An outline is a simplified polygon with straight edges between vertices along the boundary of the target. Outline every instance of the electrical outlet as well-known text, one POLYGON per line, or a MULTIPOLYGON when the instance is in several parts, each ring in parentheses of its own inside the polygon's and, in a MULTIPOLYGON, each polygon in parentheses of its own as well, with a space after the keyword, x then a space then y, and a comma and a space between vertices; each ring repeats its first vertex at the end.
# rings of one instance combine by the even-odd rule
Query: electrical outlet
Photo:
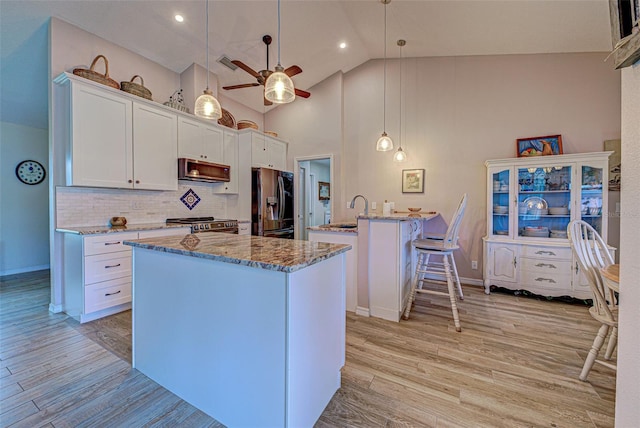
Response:
POLYGON ((474 261, 471 262, 471 266, 472 270, 477 270, 478 268, 478 262, 474 260, 474 261))
POLYGON ((372 203, 371 201, 371 208, 372 210, 376 210, 377 206, 377 204, 374 200, 372 203))
POLYGON ((141 210, 145 209, 144 203, 138 200, 134 200, 131 204, 131 209, 136 210, 141 210))

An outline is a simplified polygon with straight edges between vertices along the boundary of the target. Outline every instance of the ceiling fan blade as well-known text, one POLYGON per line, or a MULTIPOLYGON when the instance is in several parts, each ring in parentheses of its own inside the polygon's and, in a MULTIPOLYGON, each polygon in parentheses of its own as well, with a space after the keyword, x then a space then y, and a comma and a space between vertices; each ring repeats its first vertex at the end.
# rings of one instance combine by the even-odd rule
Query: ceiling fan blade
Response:
POLYGON ((302 72, 302 70, 299 66, 295 65, 293 65, 284 70, 284 72, 287 76, 292 77, 302 72))
POLYGON ((247 84, 243 84, 228 86, 223 87, 223 89, 228 90, 244 88, 259 86, 261 85, 258 83, 249 83, 247 84))
POLYGON ((299 96, 305 98, 309 98, 311 94, 309 92, 295 88, 294 88, 296 96, 299 96))
POLYGON ((267 106, 271 106, 273 103, 265 98, 264 99, 264 105, 267 106))
POLYGON ((257 72, 242 62, 238 60, 233 60, 232 63, 238 67, 242 69, 251 75, 256 78, 259 78, 260 76, 257 72))

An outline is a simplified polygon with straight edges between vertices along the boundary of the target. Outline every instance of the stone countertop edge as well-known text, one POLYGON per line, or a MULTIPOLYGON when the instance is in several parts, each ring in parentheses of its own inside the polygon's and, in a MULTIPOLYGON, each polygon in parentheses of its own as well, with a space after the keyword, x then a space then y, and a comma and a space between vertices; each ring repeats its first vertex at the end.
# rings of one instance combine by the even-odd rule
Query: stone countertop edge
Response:
POLYGON ((300 270, 317 263, 350 250, 352 245, 274 238, 246 235, 236 235, 221 233, 207 233, 205 234, 192 234, 182 237, 178 236, 132 240, 125 240, 123 244, 138 248, 217 261, 255 268, 290 273, 300 270))
POLYGON ((392 220, 396 221, 411 220, 426 220, 431 219, 436 217, 440 214, 436 212, 423 213, 417 212, 415 213, 395 213, 387 215, 377 214, 369 214, 367 215, 361 214, 357 216, 358 219, 379 220, 392 220))
POLYGON ((312 231, 318 232, 339 233, 347 233, 355 234, 359 233, 357 227, 353 228, 344 228, 332 227, 310 226, 312 227, 307 227, 307 230, 312 231))
POLYGON ((129 232, 136 231, 152 230, 174 228, 185 227, 189 227, 189 225, 179 224, 168 224, 164 223, 153 223, 131 224, 124 226, 111 226, 107 225, 97 226, 75 227, 64 227, 56 228, 56 232, 84 235, 89 235, 111 233, 129 232))

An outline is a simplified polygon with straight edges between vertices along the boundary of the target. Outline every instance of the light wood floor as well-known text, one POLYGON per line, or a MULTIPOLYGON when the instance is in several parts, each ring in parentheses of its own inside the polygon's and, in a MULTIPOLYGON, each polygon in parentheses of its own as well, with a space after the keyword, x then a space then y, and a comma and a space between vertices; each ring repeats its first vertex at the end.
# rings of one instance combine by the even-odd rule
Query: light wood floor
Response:
MULTIPOLYGON (((446 301, 433 296, 419 295, 410 320, 396 323, 348 314, 347 319, 347 353, 341 388, 333 398, 317 423, 316 427, 614 427, 615 374, 597 364, 590 374, 588 383, 577 380, 580 369, 598 327, 588 314, 587 307, 496 293, 486 296, 479 287, 465 286, 465 299, 459 306, 463 332, 456 334, 446 301)), ((178 398, 130 367, 131 353, 131 313, 127 312, 82 325, 62 314, 49 314, 49 280, 47 271, 3 277, 0 289, 0 426, 43 427, 140 427, 144 426, 195 427, 222 426, 214 420, 178 398)))

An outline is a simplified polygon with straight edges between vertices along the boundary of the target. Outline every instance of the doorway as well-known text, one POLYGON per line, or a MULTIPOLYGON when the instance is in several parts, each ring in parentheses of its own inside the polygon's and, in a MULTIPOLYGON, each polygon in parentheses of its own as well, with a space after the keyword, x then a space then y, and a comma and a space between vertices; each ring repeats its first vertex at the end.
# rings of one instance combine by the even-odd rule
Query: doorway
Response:
POLYGON ((319 156, 295 158, 296 176, 297 181, 296 186, 297 190, 295 199, 297 218, 295 234, 296 239, 308 240, 307 228, 329 223, 332 215, 332 196, 331 187, 333 180, 333 155, 319 155, 319 156), (322 186, 322 195, 319 193, 322 186))

